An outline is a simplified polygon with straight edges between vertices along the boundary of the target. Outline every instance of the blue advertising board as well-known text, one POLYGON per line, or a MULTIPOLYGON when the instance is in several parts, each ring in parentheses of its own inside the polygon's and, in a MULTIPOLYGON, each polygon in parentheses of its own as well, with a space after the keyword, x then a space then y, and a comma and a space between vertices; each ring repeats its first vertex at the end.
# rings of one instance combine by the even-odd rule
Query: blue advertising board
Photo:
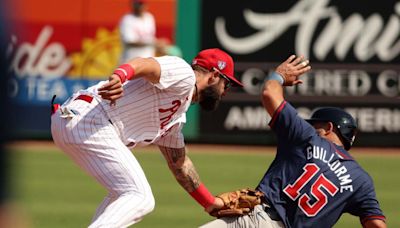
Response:
POLYGON ((31 77, 19 78, 14 76, 8 80, 8 87, 7 92, 10 99, 10 104, 7 111, 10 115, 9 132, 12 138, 24 138, 45 139, 50 137, 50 110, 52 97, 56 95, 55 103, 63 103, 71 95, 78 90, 86 88, 97 83, 99 80, 61 78, 51 79, 45 79, 37 77, 31 77))

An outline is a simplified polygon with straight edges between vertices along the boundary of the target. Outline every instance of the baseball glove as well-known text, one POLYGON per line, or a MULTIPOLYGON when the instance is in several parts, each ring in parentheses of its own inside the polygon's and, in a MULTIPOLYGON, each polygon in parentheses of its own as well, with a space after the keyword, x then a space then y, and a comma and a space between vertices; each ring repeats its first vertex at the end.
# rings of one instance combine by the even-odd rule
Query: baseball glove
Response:
POLYGON ((224 203, 224 207, 211 211, 210 215, 218 218, 223 217, 241 216, 247 214, 257 205, 261 204, 264 194, 262 192, 254 190, 248 188, 246 189, 241 189, 234 191, 230 192, 226 192, 216 196, 221 199, 224 203))

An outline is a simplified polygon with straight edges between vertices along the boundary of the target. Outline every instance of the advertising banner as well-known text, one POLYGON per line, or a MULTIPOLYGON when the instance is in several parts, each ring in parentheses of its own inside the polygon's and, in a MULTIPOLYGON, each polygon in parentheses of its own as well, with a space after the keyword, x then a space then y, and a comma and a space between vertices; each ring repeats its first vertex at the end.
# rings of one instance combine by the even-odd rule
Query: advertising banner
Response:
MULTIPOLYGON (((9 76, 2 79, 7 82, 7 92, 12 104, 9 111, 12 115, 13 134, 17 137, 28 138, 48 138, 50 134, 49 108, 52 95, 57 94, 56 103, 62 103, 74 92, 94 84, 100 80, 106 80, 119 63, 122 47, 120 39, 119 24, 123 15, 131 11, 131 0, 74 0, 64 1, 42 0, 16 0, 7 2, 8 13, 7 20, 10 37, 5 37, 7 44, 6 50, 1 50, 7 59, 9 76)), ((173 43, 174 39, 175 15, 175 0, 148 0, 148 9, 154 16, 156 24, 156 38, 163 38, 173 43)))
POLYGON ((323 106, 338 106, 346 109, 358 120, 360 131, 356 145, 375 146, 400 146, 400 51, 400 2, 396 0, 378 1, 335 1, 331 0, 269 1, 258 0, 252 1, 229 1, 229 10, 224 2, 204 0, 202 5, 201 34, 201 48, 219 47, 230 53, 236 62, 235 73, 243 81, 244 88, 231 91, 223 100, 222 109, 213 114, 200 113, 200 133, 204 140, 211 140, 215 142, 225 142, 234 136, 235 142, 254 144, 271 144, 274 140, 268 126, 269 118, 260 102, 260 91, 265 77, 280 63, 292 54, 303 55, 311 61, 312 71, 303 77, 304 82, 301 86, 285 88, 286 99, 297 108, 301 116, 308 117, 315 108, 323 106))

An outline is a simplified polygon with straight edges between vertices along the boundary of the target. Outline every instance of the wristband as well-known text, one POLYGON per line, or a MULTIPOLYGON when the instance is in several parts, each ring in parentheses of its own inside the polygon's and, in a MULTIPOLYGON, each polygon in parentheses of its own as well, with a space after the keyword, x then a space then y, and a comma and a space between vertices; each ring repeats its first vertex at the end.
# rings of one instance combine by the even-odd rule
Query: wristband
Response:
POLYGON ((281 75, 274 71, 274 72, 270 74, 270 75, 265 78, 265 82, 270 80, 274 80, 278 81, 281 85, 283 85, 285 81, 283 77, 281 75))
POLYGON ((215 200, 215 198, 202 183, 201 183, 199 187, 195 190, 194 191, 189 193, 197 202, 205 208, 207 208, 213 204, 214 204, 215 200))
POLYGON ((121 81, 121 83, 123 83, 127 80, 128 80, 132 79, 135 74, 135 72, 133 68, 130 64, 122 64, 124 65, 120 65, 117 69, 114 70, 113 74, 114 74, 118 75, 121 81))

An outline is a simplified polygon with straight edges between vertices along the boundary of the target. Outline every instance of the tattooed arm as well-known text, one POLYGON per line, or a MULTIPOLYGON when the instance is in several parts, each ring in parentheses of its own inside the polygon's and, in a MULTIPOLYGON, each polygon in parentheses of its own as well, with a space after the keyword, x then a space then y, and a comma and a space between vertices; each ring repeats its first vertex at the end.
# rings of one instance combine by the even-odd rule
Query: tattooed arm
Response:
POLYGON ((215 198, 206 188, 201 182, 198 174, 191 160, 186 154, 185 148, 171 148, 159 146, 159 148, 166 160, 170 169, 174 175, 176 179, 185 190, 199 203, 203 206, 208 213, 209 213, 215 209, 222 208, 224 205, 223 201, 219 198, 215 198))
POLYGON ((187 192, 191 192, 198 188, 200 184, 200 179, 198 174, 190 158, 186 155, 186 151, 184 147, 182 148, 171 148, 159 146, 159 148, 166 160, 170 169, 174 175, 176 179, 180 184, 187 192))

